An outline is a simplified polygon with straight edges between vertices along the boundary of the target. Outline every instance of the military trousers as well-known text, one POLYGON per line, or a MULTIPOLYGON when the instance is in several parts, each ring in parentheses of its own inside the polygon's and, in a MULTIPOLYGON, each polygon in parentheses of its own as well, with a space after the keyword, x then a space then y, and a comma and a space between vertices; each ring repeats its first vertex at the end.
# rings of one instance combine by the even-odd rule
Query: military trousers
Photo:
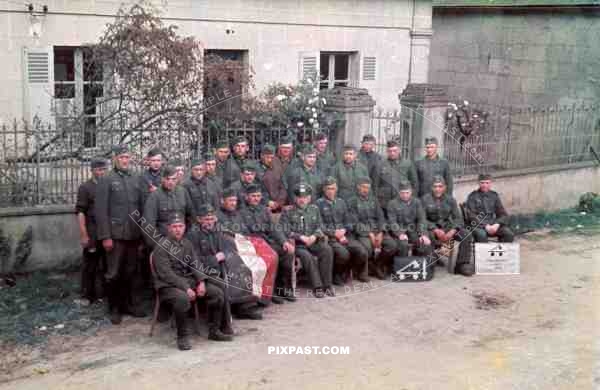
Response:
MULTIPOLYGON (((418 233, 414 231, 409 231, 405 234, 408 236, 408 240, 401 240, 398 238, 396 238, 397 251, 396 255, 402 257, 407 257, 409 254, 409 250, 411 244, 413 247, 413 255, 418 256, 427 256, 432 253, 432 249, 431 245, 425 245, 420 242, 418 233)), ((425 235, 429 236, 426 232, 425 235)))
POLYGON ((318 239, 314 244, 309 247, 302 245, 297 245, 296 247, 295 254, 300 260, 302 267, 308 276, 308 277, 313 288, 327 288, 331 287, 333 270, 333 251, 327 242, 322 239, 318 239))
POLYGON ((353 238, 348 238, 347 244, 343 244, 338 241, 330 241, 329 243, 333 251, 334 257, 334 273, 341 273, 351 269, 361 273, 368 259, 368 253, 366 248, 357 240, 353 238))
MULTIPOLYGON (((502 225, 497 231, 494 237, 498 237, 499 242, 509 243, 514 241, 514 234, 510 228, 502 225)), ((475 228, 472 232, 473 238, 475 242, 480 243, 487 243, 490 236, 484 228, 475 228)))

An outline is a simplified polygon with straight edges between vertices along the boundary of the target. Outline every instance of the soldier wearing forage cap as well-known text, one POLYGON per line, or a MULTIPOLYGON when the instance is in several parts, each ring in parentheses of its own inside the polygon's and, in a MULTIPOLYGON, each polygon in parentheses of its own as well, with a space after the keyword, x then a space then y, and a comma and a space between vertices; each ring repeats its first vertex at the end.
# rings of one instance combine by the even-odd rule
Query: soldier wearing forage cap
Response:
POLYGON ((380 165, 377 171, 376 177, 373 184, 374 189, 381 207, 385 209, 389 201, 397 197, 398 193, 398 189, 401 182, 410 182, 414 189, 418 189, 418 180, 414 164, 410 161, 401 159, 401 146, 397 140, 392 140, 387 142, 387 157, 380 165))
POLYGON ((95 206, 96 190, 98 182, 101 178, 105 176, 108 165, 106 158, 93 158, 91 161, 91 167, 92 177, 88 180, 79 186, 75 208, 77 213, 80 236, 80 243, 83 249, 83 258, 81 274, 81 280, 82 296, 92 302, 101 297, 101 283, 97 283, 99 272, 102 268, 105 254, 102 245, 97 239, 97 226, 95 214, 95 206))
POLYGON ((383 160, 380 154, 375 151, 375 147, 376 139, 372 134, 368 134, 363 136, 363 137, 359 154, 359 160, 367 167, 371 181, 374 181, 376 176, 377 170, 379 166, 383 160))
POLYGON ((362 177, 357 179, 357 194, 348 201, 349 211, 357 221, 355 226, 354 231, 359 241, 365 248, 369 256, 369 260, 373 265, 372 270, 375 276, 380 279, 385 279, 385 269, 391 261, 396 251, 395 241, 386 235, 386 223, 384 214, 376 198, 371 191, 371 180, 367 177, 362 177))
POLYGON ((223 170, 223 188, 230 187, 234 183, 238 181, 240 177, 241 168, 247 161, 251 161, 248 157, 249 146, 246 138, 242 136, 239 136, 234 138, 232 145, 233 147, 233 154, 225 163, 223 170))
POLYGON ((113 150, 114 169, 98 182, 96 193, 95 213, 97 224, 97 239, 101 241, 106 253, 106 261, 107 267, 105 275, 110 320, 114 324, 120 323, 122 314, 129 313, 135 316, 144 316, 143 312, 133 305, 132 288, 132 278, 136 269, 137 254, 141 236, 141 229, 133 216, 141 216, 143 208, 143 193, 146 183, 138 176, 132 175, 129 169, 130 155, 127 146, 115 146, 113 150))
POLYGON ((472 256, 472 236, 464 226, 464 222, 456 201, 453 197, 446 192, 446 184, 444 178, 440 176, 434 176, 432 180, 432 191, 421 198, 426 215, 427 227, 431 235, 433 241, 434 247, 438 247, 444 244, 450 244, 454 240, 459 242, 459 250, 455 272, 467 276, 473 275, 475 271, 472 256))
POLYGON ((151 194, 145 203, 143 216, 145 221, 143 237, 147 246, 152 248, 160 244, 160 239, 167 236, 167 227, 169 215, 176 213, 184 215, 190 224, 195 216, 195 210, 189 193, 183 188, 177 186, 178 174, 174 167, 170 166, 163 167, 161 175, 162 177, 160 188, 151 194), (154 233, 147 233, 151 226, 154 233))
POLYGON ((276 203, 270 200, 268 191, 262 182, 256 179, 257 169, 254 161, 246 161, 241 168, 240 179, 236 182, 232 184, 230 188, 234 189, 236 191, 241 208, 245 206, 245 200, 247 189, 250 185, 255 185, 261 188, 262 195, 261 200, 262 204, 273 210, 277 207, 276 203))
POLYGON ((430 192, 434 176, 441 176, 447 185, 447 194, 452 195, 453 191, 453 180, 448 161, 440 157, 438 153, 438 140, 434 137, 429 137, 425 139, 425 155, 423 159, 417 161, 416 164, 419 186, 417 192, 420 197, 430 192))
POLYGON ((206 172, 205 174, 208 179, 214 183, 219 193, 223 192, 222 191, 222 180, 217 174, 217 160, 216 155, 212 151, 208 151, 204 156, 205 162, 205 168, 206 172))
POLYGON ((296 141, 294 136, 289 135, 280 138, 279 145, 277 149, 277 154, 273 160, 273 176, 279 180, 283 178, 285 173, 291 162, 294 158, 294 148, 293 146, 296 141))
POLYGON ((343 149, 342 161, 337 162, 331 171, 331 176, 335 177, 338 190, 338 196, 343 199, 349 199, 356 194, 357 179, 360 177, 368 177, 368 170, 362 163, 358 161, 355 147, 352 145, 345 145, 343 149))
POLYGON ((186 171, 186 164, 182 159, 178 158, 174 158, 169 161, 169 165, 175 170, 176 174, 176 185, 182 184, 185 179, 186 171))
POLYGON ((514 234, 508 225, 508 215, 500 199, 499 194, 491 189, 492 181, 491 175, 482 173, 479 177, 479 189, 472 192, 468 197, 465 206, 465 216, 466 222, 472 226, 476 226, 472 232, 475 242, 488 242, 488 236, 497 237, 500 242, 514 242, 514 234))
POLYGON ((337 196, 337 180, 333 177, 329 176, 324 180, 323 187, 323 196, 315 202, 320 211, 324 227, 324 232, 329 238, 328 242, 332 249, 334 254, 334 284, 343 285, 348 272, 353 270, 355 277, 357 276, 360 281, 365 282, 369 281, 365 266, 368 259, 368 254, 366 248, 354 237, 353 232, 355 224, 355 220, 349 211, 345 199, 337 196))
POLYGON ((317 154, 317 168, 323 177, 330 175, 330 170, 335 166, 336 160, 334 155, 328 148, 328 141, 327 134, 321 132, 316 134, 315 135, 313 145, 317 154))
POLYGON ((190 178, 184 181, 182 185, 187 192, 195 209, 199 208, 203 204, 210 204, 217 209, 220 203, 221 192, 218 186, 211 180, 207 177, 206 170, 206 161, 201 157, 192 160, 191 169, 191 174, 190 178))
POLYGON ((327 243, 319 208, 310 202, 313 190, 309 184, 301 182, 294 186, 293 192, 294 196, 294 207, 283 212, 279 223, 285 235, 295 242, 295 254, 300 260, 303 268, 306 272, 313 288, 314 293, 317 298, 322 298, 327 295, 334 297, 335 293, 331 285, 332 281, 333 251, 327 243))
POLYGON ((271 210, 275 211, 279 210, 287 204, 287 192, 280 177, 274 167, 275 155, 275 148, 271 145, 265 145, 262 150, 261 159, 260 170, 262 173, 259 178, 267 191, 271 200, 276 203, 276 208, 271 210))
POLYGON ((312 195, 314 196, 313 201, 320 196, 321 189, 322 177, 319 172, 316 165, 317 156, 316 152, 311 144, 307 144, 303 146, 302 151, 301 163, 294 167, 290 166, 286 172, 284 179, 284 184, 288 192, 288 199, 295 200, 294 190, 298 184, 302 182, 310 185, 313 192, 312 195))
MULTIPOLYGON (((219 269, 218 264, 225 259, 223 254, 208 260, 206 255, 197 252, 190 240, 184 237, 186 230, 185 219, 183 215, 174 213, 169 216, 167 227, 168 231, 169 249, 157 245, 152 254, 152 260, 155 272, 154 277, 154 284, 159 293, 160 301, 169 305, 173 309, 177 331, 177 345, 180 350, 188 350, 192 348, 189 339, 188 312, 192 306, 201 300, 205 300, 207 307, 209 334, 207 338, 217 341, 228 341, 232 340, 233 331, 228 313, 227 303, 222 286, 218 282, 217 272, 209 272, 219 269)), ((207 218, 211 205, 203 205, 199 212, 200 218, 207 218)))
POLYGON ((398 255, 402 257, 408 256, 409 248, 409 243, 415 247, 414 254, 428 256, 431 252, 431 241, 428 234, 425 212, 420 200, 412 195, 412 188, 409 183, 405 182, 400 184, 399 189, 399 196, 393 199, 388 203, 387 212, 388 227, 392 236, 396 241, 398 249, 398 255))

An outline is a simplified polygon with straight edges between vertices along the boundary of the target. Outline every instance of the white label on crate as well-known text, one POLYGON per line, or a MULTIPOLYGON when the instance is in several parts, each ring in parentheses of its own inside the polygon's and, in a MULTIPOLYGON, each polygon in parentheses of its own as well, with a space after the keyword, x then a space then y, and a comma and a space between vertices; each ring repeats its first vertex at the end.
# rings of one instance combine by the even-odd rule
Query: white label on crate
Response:
POLYGON ((481 275, 501 275, 520 274, 520 248, 519 243, 475 243, 475 254, 476 274, 481 275))

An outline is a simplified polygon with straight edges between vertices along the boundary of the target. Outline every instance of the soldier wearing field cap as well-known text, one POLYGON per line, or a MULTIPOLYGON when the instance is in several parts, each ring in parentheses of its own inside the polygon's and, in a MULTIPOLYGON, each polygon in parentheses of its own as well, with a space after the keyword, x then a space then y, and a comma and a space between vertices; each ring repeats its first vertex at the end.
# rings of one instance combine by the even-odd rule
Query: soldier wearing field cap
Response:
POLYGON ((262 151, 260 169, 261 173, 259 178, 269 194, 269 199, 276 203, 276 207, 271 211, 279 211, 286 205, 288 196, 284 185, 274 166, 275 158, 275 147, 271 145, 265 145, 262 151))
POLYGON ((206 161, 201 157, 193 159, 191 165, 191 177, 183 182, 182 186, 188 194, 195 210, 203 204, 210 204, 216 208, 220 205, 221 192, 216 183, 208 178, 206 172, 206 161))
POLYGON ((343 148, 342 160, 337 162, 331 170, 331 175, 336 179, 338 192, 338 196, 343 199, 349 199, 356 194, 357 179, 360 177, 368 177, 368 169, 357 159, 356 148, 352 145, 345 145, 343 148))
POLYGON ((330 174, 330 170, 335 166, 336 160, 334 155, 328 148, 328 139, 327 134, 320 132, 314 135, 313 145, 317 154, 317 168, 322 176, 324 177, 330 174))
POLYGON ((399 196, 393 199, 388 203, 387 210, 388 227, 392 236, 396 241, 398 249, 397 255, 404 257, 408 256, 410 243, 414 246, 413 255, 428 256, 431 252, 431 241, 428 234, 425 212, 420 200, 413 196, 411 184, 407 182, 402 182, 399 187, 399 196))
POLYGON ((105 275, 108 304, 110 319, 113 324, 120 324, 123 312, 136 316, 145 316, 141 309, 135 306, 132 294, 132 279, 137 267, 137 258, 141 235, 141 231, 136 218, 142 214, 145 183, 140 177, 132 174, 129 168, 131 155, 126 145, 113 146, 113 157, 114 169, 99 181, 96 190, 95 214, 97 223, 97 239, 101 241, 106 253, 106 263, 107 267, 105 275))
POLYGON ((314 148, 311 144, 305 144, 302 148, 301 163, 299 163, 295 166, 289 166, 284 177, 284 184, 288 192, 288 198, 293 201, 295 197, 294 192, 296 187, 300 182, 310 184, 314 202, 320 194, 322 181, 323 178, 316 165, 317 154, 314 148))
POLYGON ((378 167, 379 167, 383 160, 380 154, 375 151, 376 138, 371 134, 367 134, 363 136, 363 137, 359 154, 359 161, 367 167, 370 179, 374 181, 376 176, 378 167))
POLYGON ((294 200, 294 207, 283 212, 279 222, 281 229, 287 237, 295 242, 295 254, 300 260, 303 268, 306 272, 313 288, 313 292, 317 298, 322 298, 327 295, 334 297, 335 293, 331 286, 332 282, 333 252, 327 241, 318 207, 311 203, 311 197, 314 191, 308 183, 300 182, 293 188, 294 200))
POLYGON ((105 253, 101 243, 97 238, 97 226, 95 214, 95 206, 96 190, 99 180, 105 176, 108 165, 108 161, 102 157, 97 157, 92 159, 90 165, 92 174, 91 178, 79 186, 75 208, 77 213, 78 223, 80 235, 80 243, 83 249, 83 257, 81 273, 81 282, 82 296, 92 302, 101 297, 102 292, 100 287, 101 283, 96 283, 103 265, 105 253))
POLYGON ((508 215, 500 199, 499 194, 491 189, 492 181, 491 175, 482 173, 479 177, 479 188, 471 193, 468 197, 465 206, 465 218, 467 223, 472 227, 474 227, 472 232, 475 242, 488 242, 488 237, 498 237, 500 242, 514 242, 514 234, 508 225, 508 215))
POLYGON ((436 137, 429 137, 425 139, 425 155, 423 159, 417 161, 416 164, 419 186, 417 191, 420 197, 430 192, 434 176, 441 176, 447 185, 447 194, 452 195, 453 191, 453 179, 448 161, 440 157, 438 153, 438 141, 436 137))
POLYGON ((162 178, 160 188, 152 193, 145 203, 143 216, 145 221, 142 227, 144 231, 143 237, 148 249, 160 245, 160 241, 167 236, 168 217, 174 213, 183 214, 190 224, 195 216, 195 210, 189 194, 184 188, 177 186, 178 174, 174 167, 169 165, 164 167, 161 174, 162 178))
POLYGON ((401 144, 396 140, 391 140, 387 142, 387 157, 379 166, 373 186, 379 202, 384 211, 390 201, 398 196, 398 189, 401 182, 410 182, 413 188, 418 188, 418 180, 414 164, 409 160, 401 160, 401 144))
POLYGON ((385 279, 386 269, 390 264, 394 255, 397 250, 393 239, 386 234, 386 222, 384 214, 376 198, 372 193, 371 188, 371 180, 367 177, 362 177, 357 179, 357 192, 355 196, 350 199, 348 203, 349 213, 352 214, 356 221, 354 228, 354 232, 358 240, 365 248, 369 256, 369 260, 373 266, 369 268, 378 279, 385 279))
POLYGON ((273 210, 277 207, 276 203, 270 200, 269 194, 263 183, 256 178, 257 172, 257 167, 254 161, 249 160, 244 163, 240 170, 240 178, 237 182, 233 183, 230 188, 234 189, 237 193, 239 203, 240 207, 244 207, 247 189, 250 185, 260 186, 262 194, 261 200, 262 204, 273 210))
POLYGON ((353 270, 355 277, 357 276, 360 281, 365 282, 369 281, 365 266, 368 259, 368 254, 366 248, 353 236, 353 230, 356 222, 352 215, 349 211, 345 200, 337 196, 337 180, 333 177, 329 176, 324 180, 323 187, 323 196, 315 202, 320 211, 323 222, 324 232, 328 237, 328 242, 332 249, 334 254, 334 277, 333 282, 337 285, 343 285, 349 271, 353 270))
POLYGON ((229 187, 235 182, 239 181, 242 166, 248 161, 248 153, 249 149, 248 140, 243 136, 236 136, 232 142, 233 152, 232 156, 226 161, 223 171, 223 188, 229 187))
POLYGON ((285 173, 291 162, 294 158, 294 147, 295 139, 292 135, 288 135, 280 138, 279 144, 277 150, 277 154, 273 160, 273 166, 274 176, 280 180, 283 178, 285 173))
POLYGON ((446 192, 446 184, 444 178, 440 176, 434 176, 432 180, 432 191, 421 198, 422 203, 425 210, 427 223, 434 247, 438 247, 444 244, 449 244, 454 241, 459 243, 459 250, 455 272, 467 276, 473 275, 475 271, 472 256, 472 236, 464 226, 464 222, 456 201, 453 197, 446 192))
POLYGON ((209 151, 204 155, 206 175, 207 179, 208 179, 214 183, 216 189, 217 189, 218 193, 222 193, 222 179, 217 174, 217 159, 215 153, 211 151, 209 151))

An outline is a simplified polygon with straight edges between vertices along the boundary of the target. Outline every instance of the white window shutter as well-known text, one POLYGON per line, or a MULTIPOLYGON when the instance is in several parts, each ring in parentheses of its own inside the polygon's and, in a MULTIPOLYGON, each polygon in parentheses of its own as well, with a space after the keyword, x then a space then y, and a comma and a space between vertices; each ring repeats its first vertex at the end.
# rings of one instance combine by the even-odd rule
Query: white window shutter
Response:
POLYGON ((362 79, 366 81, 375 81, 377 76, 377 61, 375 56, 364 56, 363 59, 362 75, 362 79))
POLYGON ((310 52, 300 52, 299 61, 299 79, 301 80, 310 78, 314 81, 319 75, 320 69, 320 53, 317 51, 312 51, 310 52))
POLYGON ((23 84, 25 88, 24 95, 24 117, 32 124, 36 116, 42 126, 54 126, 53 104, 54 88, 53 47, 45 47, 43 48, 24 48, 23 52, 24 56, 24 71, 23 84))

